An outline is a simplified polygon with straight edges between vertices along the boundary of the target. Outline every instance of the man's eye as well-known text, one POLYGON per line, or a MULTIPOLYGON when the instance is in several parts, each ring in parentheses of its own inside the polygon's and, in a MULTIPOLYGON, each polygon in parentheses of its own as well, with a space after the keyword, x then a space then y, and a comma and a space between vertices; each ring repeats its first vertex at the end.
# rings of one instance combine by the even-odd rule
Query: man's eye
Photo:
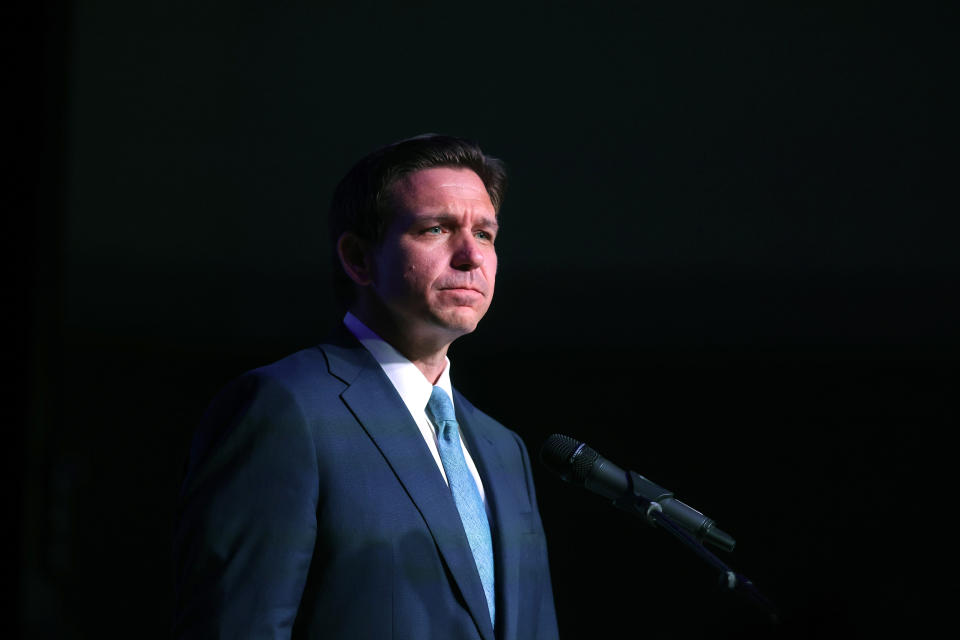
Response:
POLYGON ((430 234, 435 234, 433 235, 439 234, 442 232, 442 228, 439 224, 434 226, 430 227, 425 230, 425 233, 430 234))
POLYGON ((483 240, 493 241, 493 236, 490 232, 484 231, 479 231, 474 235, 483 240))

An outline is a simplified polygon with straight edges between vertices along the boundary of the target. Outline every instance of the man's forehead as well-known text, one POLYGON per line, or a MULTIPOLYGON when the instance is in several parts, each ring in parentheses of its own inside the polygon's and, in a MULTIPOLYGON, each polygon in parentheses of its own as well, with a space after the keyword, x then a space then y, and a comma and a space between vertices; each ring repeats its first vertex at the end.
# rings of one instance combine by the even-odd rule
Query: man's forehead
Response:
POLYGON ((453 197, 474 200, 480 200, 489 202, 489 195, 481 178, 472 169, 460 167, 433 167, 412 172, 400 177, 393 185, 391 190, 395 196, 425 198, 429 199, 436 198, 453 197))

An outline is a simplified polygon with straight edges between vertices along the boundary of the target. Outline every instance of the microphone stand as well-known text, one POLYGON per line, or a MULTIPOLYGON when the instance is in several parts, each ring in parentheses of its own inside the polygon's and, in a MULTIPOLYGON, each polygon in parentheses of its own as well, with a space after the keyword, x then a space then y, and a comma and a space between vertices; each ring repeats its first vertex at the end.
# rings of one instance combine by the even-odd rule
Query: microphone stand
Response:
POLYGON ((615 505, 642 517, 651 525, 658 525, 678 539, 704 561, 718 572, 721 585, 727 589, 742 596, 765 611, 771 623, 777 624, 779 620, 776 608, 771 601, 762 594, 747 577, 734 571, 695 538, 679 526, 668 516, 663 511, 659 503, 642 495, 640 487, 645 486, 640 480, 644 478, 634 472, 630 472, 632 489, 625 495, 630 499, 621 498, 614 501, 615 505))

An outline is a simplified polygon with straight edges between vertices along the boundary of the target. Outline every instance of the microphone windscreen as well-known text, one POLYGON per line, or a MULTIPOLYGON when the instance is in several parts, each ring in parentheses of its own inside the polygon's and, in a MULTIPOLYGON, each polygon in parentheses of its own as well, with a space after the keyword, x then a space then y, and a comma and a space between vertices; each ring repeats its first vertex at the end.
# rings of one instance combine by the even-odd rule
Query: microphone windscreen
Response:
POLYGON ((545 466, 557 473, 566 481, 582 486, 586 478, 599 457, 598 453, 583 443, 565 435, 553 434, 543 444, 540 451, 540 457, 545 466))

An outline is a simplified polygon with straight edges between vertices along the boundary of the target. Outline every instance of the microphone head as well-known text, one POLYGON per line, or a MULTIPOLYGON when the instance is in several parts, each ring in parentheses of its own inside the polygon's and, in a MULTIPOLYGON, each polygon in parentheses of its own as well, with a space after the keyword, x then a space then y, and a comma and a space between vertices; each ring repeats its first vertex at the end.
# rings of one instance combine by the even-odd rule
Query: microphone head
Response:
POLYGON ((599 457, 598 453, 583 443, 564 435, 558 434, 552 434, 541 447, 540 458, 544 465, 561 476, 564 480, 580 486, 584 485, 585 480, 599 457))

